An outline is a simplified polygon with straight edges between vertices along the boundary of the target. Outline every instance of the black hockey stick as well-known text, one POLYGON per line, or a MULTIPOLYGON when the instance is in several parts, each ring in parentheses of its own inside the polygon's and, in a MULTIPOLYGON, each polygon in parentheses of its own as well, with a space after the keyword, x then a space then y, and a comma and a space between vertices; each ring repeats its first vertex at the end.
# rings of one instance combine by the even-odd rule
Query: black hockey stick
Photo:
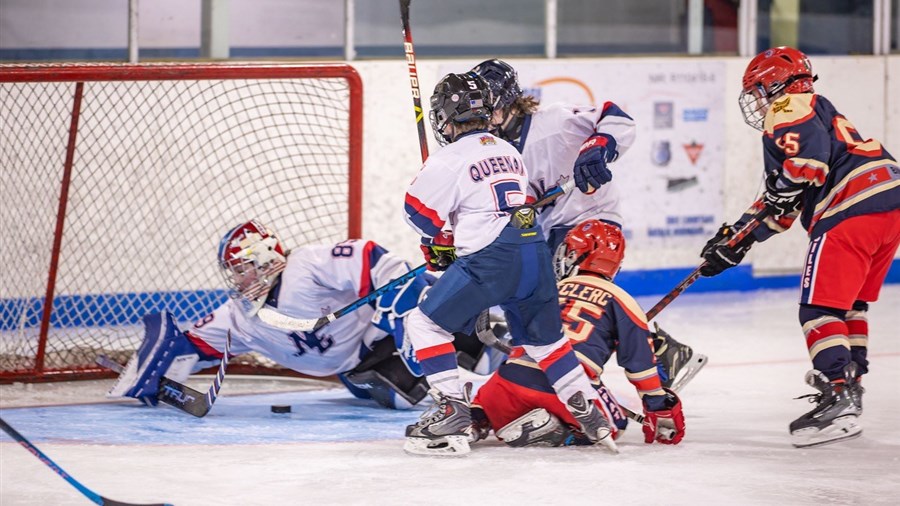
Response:
POLYGON ((413 101, 422 161, 425 162, 429 155, 426 133, 424 123, 424 113, 421 101, 421 96, 412 36, 410 25, 410 6, 411 0, 399 0, 402 26, 402 31, 404 38, 404 49, 413 101))
MULTIPOLYGON (((225 375, 231 348, 231 334, 228 330, 222 359, 212 384, 205 394, 188 386, 165 377, 161 378, 157 395, 158 400, 196 417, 204 417, 210 410, 217 398, 225 375)), ((121 374, 124 369, 122 365, 103 355, 99 355, 96 359, 97 364, 121 374)))
POLYGON ((124 502, 113 500, 102 496, 91 490, 76 480, 54 462, 46 455, 21 434, 0 418, 0 428, 17 442, 80 492, 86 497, 96 504, 103 506, 172 506, 165 503, 142 504, 124 502))
MULTIPOLYGON (((701 276, 700 271, 706 264, 705 260, 701 265, 696 268, 681 282, 669 292, 646 313, 646 317, 649 322, 656 316, 676 298, 695 282, 701 276)), ((755 214, 742 229, 724 243, 727 247, 733 247, 749 235, 752 231, 756 229, 769 214, 769 208, 765 207, 755 214)))

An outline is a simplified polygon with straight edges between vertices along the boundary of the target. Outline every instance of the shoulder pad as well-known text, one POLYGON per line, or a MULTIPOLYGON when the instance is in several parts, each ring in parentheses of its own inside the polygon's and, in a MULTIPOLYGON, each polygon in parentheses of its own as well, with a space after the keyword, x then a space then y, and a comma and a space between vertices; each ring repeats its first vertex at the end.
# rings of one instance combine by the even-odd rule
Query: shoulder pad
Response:
POLYGON ((772 135, 776 129, 786 127, 804 122, 815 115, 815 109, 816 95, 811 93, 806 93, 802 94, 788 94, 774 101, 767 112, 764 125, 766 134, 772 135))

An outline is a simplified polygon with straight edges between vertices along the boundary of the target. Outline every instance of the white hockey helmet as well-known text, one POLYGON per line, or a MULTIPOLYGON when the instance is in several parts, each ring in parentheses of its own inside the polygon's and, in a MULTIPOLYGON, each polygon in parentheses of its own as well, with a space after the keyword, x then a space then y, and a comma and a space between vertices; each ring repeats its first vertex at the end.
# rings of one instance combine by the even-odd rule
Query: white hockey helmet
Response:
POLYGON ((286 265, 286 255, 284 247, 275 232, 256 220, 252 220, 232 228, 221 240, 218 251, 219 265, 227 285, 233 292, 234 298, 241 297, 250 301, 259 300, 263 302, 286 265))

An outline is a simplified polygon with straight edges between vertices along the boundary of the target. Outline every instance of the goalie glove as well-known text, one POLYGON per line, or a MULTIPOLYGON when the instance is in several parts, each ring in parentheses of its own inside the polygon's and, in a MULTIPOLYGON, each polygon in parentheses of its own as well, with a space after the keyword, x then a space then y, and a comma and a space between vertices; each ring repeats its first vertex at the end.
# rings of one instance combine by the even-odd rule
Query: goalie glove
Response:
POLYGON ((423 238, 420 248, 426 261, 426 268, 430 271, 444 271, 457 259, 455 246, 453 245, 454 239, 452 232, 444 231, 431 239, 423 238))
POLYGON ((802 205, 802 194, 805 188, 805 185, 795 186, 785 186, 777 174, 771 174, 765 180, 766 189, 762 196, 762 200, 765 206, 769 209, 771 216, 776 218, 782 216, 789 215, 801 209, 802 205))
POLYGON ((753 235, 749 234, 742 240, 730 248, 727 243, 737 231, 737 226, 723 224, 714 237, 710 239, 704 247, 700 255, 705 261, 700 270, 701 275, 708 277, 715 276, 727 269, 738 265, 743 259, 755 240, 753 235))
POLYGON ((657 396, 649 396, 645 401, 645 416, 642 426, 645 443, 650 444, 656 441, 662 444, 677 444, 682 441, 685 433, 685 425, 680 398, 671 390, 664 387, 665 397, 659 400, 657 396), (661 400, 661 409, 650 410, 648 404, 653 403, 655 404, 661 400), (670 434, 674 431, 674 435, 670 434))
POLYGON ((618 155, 615 138, 607 134, 595 133, 582 144, 574 166, 573 174, 577 188, 584 193, 591 193, 604 184, 609 182, 612 178, 612 174, 607 165, 614 161, 618 155))

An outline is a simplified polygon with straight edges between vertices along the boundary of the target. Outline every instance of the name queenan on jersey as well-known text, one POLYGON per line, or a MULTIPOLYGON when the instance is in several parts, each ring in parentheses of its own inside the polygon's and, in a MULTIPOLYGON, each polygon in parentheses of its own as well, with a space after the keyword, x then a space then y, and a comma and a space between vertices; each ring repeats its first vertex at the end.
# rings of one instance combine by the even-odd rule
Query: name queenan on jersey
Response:
POLYGON ((515 156, 496 156, 483 159, 469 166, 468 168, 470 177, 474 182, 480 182, 493 174, 510 173, 526 176, 525 169, 520 159, 515 156))

